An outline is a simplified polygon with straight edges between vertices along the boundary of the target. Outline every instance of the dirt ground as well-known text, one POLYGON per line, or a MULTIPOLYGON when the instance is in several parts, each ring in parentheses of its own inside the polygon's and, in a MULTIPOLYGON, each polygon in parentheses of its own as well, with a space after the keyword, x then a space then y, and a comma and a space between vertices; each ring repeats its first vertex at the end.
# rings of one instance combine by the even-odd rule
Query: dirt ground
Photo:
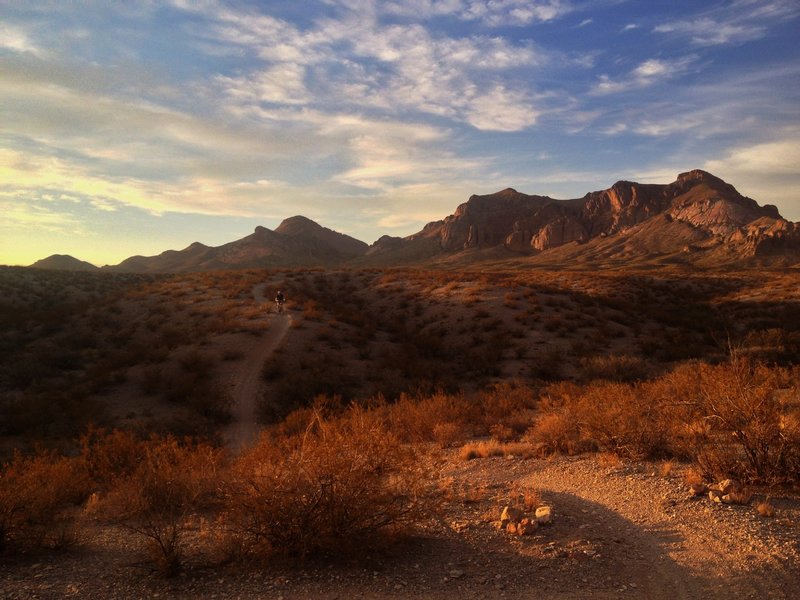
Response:
MULTIPOLYGON (((545 460, 508 456, 465 461, 455 449, 433 452, 440 509, 401 539, 380 550, 368 551, 357 559, 336 557, 299 564, 232 566, 221 564, 217 557, 198 552, 180 575, 169 580, 151 570, 138 543, 118 529, 89 525, 78 532, 76 546, 61 554, 11 557, 0 565, 0 599, 112 598, 271 598, 275 599, 492 598, 631 598, 666 599, 797 598, 800 579, 800 497, 772 491, 770 502, 776 509, 775 517, 761 517, 754 507, 764 496, 757 493, 749 506, 720 505, 689 494, 679 465, 667 470, 655 462, 607 465, 592 455, 545 460), (498 530, 494 524, 508 499, 532 492, 553 509, 553 522, 522 538, 498 530)), ((260 369, 288 333, 291 316, 269 316, 269 326, 233 369, 234 421, 227 433, 232 448, 251 442, 257 432, 253 416, 260 369)), ((256 302, 265 303, 263 287, 253 290, 256 302)), ((203 528, 199 525, 193 534, 202 542, 203 528)))
POLYGON ((141 550, 118 530, 86 530, 79 545, 66 554, 16 558, 0 567, 0 597, 9 599, 48 598, 317 598, 336 599, 357 598, 651 598, 655 599, 730 598, 796 598, 800 571, 799 524, 800 498, 773 495, 776 517, 765 518, 758 515, 754 502, 747 506, 720 505, 690 495, 677 466, 665 475, 660 465, 648 463, 602 466, 594 456, 550 459, 492 458, 464 461, 453 451, 445 451, 436 460, 443 503, 439 512, 409 535, 386 548, 355 559, 332 558, 296 565, 224 566, 197 558, 180 576, 168 580, 150 571, 142 561, 141 550), (517 537, 498 530, 493 523, 510 496, 532 490, 553 509, 553 523, 539 527, 533 536, 517 537))

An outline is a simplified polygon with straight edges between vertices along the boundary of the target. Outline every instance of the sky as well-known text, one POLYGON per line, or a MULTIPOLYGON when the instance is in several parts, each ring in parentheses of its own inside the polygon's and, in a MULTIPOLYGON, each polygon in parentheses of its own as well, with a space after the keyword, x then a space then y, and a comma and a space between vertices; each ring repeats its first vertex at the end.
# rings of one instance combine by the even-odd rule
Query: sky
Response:
POLYGON ((800 3, 796 0, 470 0, 72 1, 0 0, 0 264, 26 265, 57 252, 101 265, 187 246, 196 240, 214 247, 244 237, 258 225, 274 229, 285 218, 300 214, 370 244, 383 234, 406 236, 449 214, 473 194, 489 194, 505 188, 564 199, 607 188, 618 180, 670 184, 679 173, 696 168, 709 170, 761 204, 776 204, 784 218, 800 222, 800 3))

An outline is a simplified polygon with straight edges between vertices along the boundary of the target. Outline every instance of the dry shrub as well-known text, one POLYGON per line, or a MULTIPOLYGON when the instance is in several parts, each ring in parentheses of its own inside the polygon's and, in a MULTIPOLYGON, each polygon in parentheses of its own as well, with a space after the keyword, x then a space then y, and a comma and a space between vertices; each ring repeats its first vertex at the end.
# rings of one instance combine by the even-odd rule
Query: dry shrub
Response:
POLYGON ((343 416, 327 419, 319 415, 302 434, 281 438, 263 438, 259 444, 239 459, 233 466, 233 482, 227 497, 226 522, 242 548, 252 555, 262 558, 278 554, 301 557, 317 552, 339 551, 347 547, 355 549, 361 543, 378 541, 380 533, 415 521, 424 480, 415 451, 401 442, 376 412, 352 406, 343 416))
POLYGON ((604 468, 609 468, 613 469, 618 468, 622 465, 622 460, 619 454, 612 452, 601 452, 596 455, 598 465, 604 468))
POLYGON ((501 423, 496 423, 489 428, 489 432, 492 438, 497 441, 503 443, 507 442, 513 439, 515 435, 514 430, 507 426, 501 423))
POLYGON ((540 415, 526 433, 524 439, 539 448, 540 452, 544 454, 553 454, 560 453, 572 455, 581 451, 584 446, 581 442, 581 432, 577 421, 572 414, 565 410, 546 412, 540 415))
POLYGON ((96 491, 106 492, 118 479, 130 476, 136 469, 143 459, 145 443, 129 431, 115 430, 109 432, 100 428, 90 427, 80 438, 82 461, 96 491))
POLYGON ((784 391, 790 384, 787 370, 771 367, 740 357, 733 357, 729 363, 716 366, 702 365, 699 370, 700 393, 695 400, 695 408, 709 428, 697 432, 693 441, 697 447, 697 461, 705 471, 717 477, 735 476, 745 481, 771 484, 800 482, 800 422, 795 389, 789 392, 784 391))
POLYGON ((88 475, 80 460, 62 457, 48 451, 41 451, 32 457, 16 453, 12 460, 0 468, 0 553, 8 549, 22 551, 61 546, 71 541, 74 508, 87 496, 90 488, 88 475))
POLYGON ((165 439, 154 438, 143 444, 141 460, 135 469, 126 476, 120 477, 107 495, 101 498, 97 506, 97 514, 123 527, 134 535, 145 539, 150 556, 157 568, 169 577, 179 571, 186 553, 186 533, 191 526, 192 516, 211 503, 220 484, 221 451, 206 444, 189 442, 183 443, 170 437, 165 439))
POLYGON ((602 450, 616 453, 626 458, 637 459, 660 456, 668 452, 669 440, 667 433, 662 426, 662 416, 661 407, 647 395, 641 385, 628 385, 619 383, 599 382, 593 385, 578 399, 575 413, 579 416, 584 434, 596 442, 602 450))
POLYGON ((467 444, 462 447, 459 453, 460 457, 465 460, 471 460, 477 458, 485 458, 493 456, 504 456, 505 452, 502 444, 497 441, 493 440, 473 442, 467 444))
POLYGON ((402 394, 396 403, 385 405, 386 418, 392 430, 405 441, 431 441, 436 440, 434 429, 445 422, 457 425, 462 428, 465 436, 471 433, 470 426, 479 420, 479 409, 475 403, 461 394, 455 395, 438 392, 428 396, 413 396, 402 394))
POLYGON ((509 440, 513 435, 523 433, 529 427, 536 401, 534 394, 529 387, 512 383, 499 383, 480 393, 478 398, 484 426, 488 430, 497 425, 503 426, 512 431, 507 436, 509 440))
POLYGON ((756 509, 760 516, 767 518, 771 518, 775 516, 776 510, 774 506, 769 502, 768 498, 757 505, 756 509))
POLYGON ((582 378, 586 381, 601 380, 624 382, 630 382, 645 379, 649 373, 649 367, 643 359, 633 356, 609 354, 611 355, 599 355, 581 358, 580 362, 582 378))
POLYGON ((466 435, 465 428, 463 424, 451 422, 438 423, 433 427, 432 434, 434 440, 442 448, 447 448, 452 446, 465 439, 466 435))

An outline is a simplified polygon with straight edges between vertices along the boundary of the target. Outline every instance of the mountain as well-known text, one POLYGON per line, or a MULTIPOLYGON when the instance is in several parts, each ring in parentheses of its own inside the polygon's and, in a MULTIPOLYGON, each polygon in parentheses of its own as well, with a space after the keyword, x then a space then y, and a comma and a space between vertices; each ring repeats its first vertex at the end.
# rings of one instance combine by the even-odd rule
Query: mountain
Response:
MULTIPOLYGON (((591 192, 580 198, 563 200, 521 193, 511 188, 487 195, 473 195, 446 218, 426 224, 418 233, 405 237, 383 236, 370 245, 322 226, 300 215, 286 219, 274 231, 260 226, 251 235, 215 248, 196 242, 182 250, 170 250, 151 257, 135 256, 105 270, 134 272, 177 272, 268 267, 404 266, 411 265, 468 267, 473 264, 521 267, 584 268, 669 265, 674 264, 705 268, 800 265, 800 224, 784 220, 773 205, 759 205, 755 200, 742 196, 732 185, 705 171, 695 170, 681 174, 670 184, 643 184, 621 180, 605 190, 591 192)), ((71 258, 54 256, 33 265, 42 268, 68 268, 75 263, 93 267, 71 258)))
POLYGON ((95 271, 99 269, 96 266, 87 262, 77 259, 69 255, 54 254, 44 259, 38 261, 31 265, 31 268, 66 271, 95 271))
POLYGON ((218 247, 210 247, 197 242, 182 250, 170 250, 153 257, 134 256, 117 265, 105 268, 112 271, 131 272, 177 272, 284 266, 331 266, 338 265, 365 254, 368 244, 324 227, 300 215, 285 220, 274 231, 258 225, 251 235, 218 247))
POLYGON ((560 265, 601 265, 633 263, 688 263, 700 266, 776 263, 788 264, 800 262, 800 225, 784 220, 773 205, 759 206, 757 202, 740 194, 733 186, 701 169, 679 174, 675 182, 668 184, 642 184, 620 180, 607 190, 592 192, 581 198, 565 200, 522 194, 511 188, 489 195, 473 195, 450 216, 428 224, 419 233, 403 238, 381 238, 367 252, 374 262, 384 264, 407 261, 410 256, 429 263, 457 263, 525 257, 525 264, 560 265))

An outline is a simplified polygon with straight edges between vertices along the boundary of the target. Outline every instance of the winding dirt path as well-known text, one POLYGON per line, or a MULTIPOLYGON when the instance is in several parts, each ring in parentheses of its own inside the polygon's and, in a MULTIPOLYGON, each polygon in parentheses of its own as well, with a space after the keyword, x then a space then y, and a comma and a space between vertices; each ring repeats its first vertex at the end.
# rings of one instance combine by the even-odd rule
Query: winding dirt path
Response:
POLYGON ((270 301, 263 295, 267 284, 261 284, 254 287, 253 294, 255 302, 265 307, 265 319, 270 319, 270 326, 256 348, 251 351, 240 365, 232 391, 232 420, 224 432, 224 438, 228 447, 237 450, 252 444, 257 439, 260 427, 257 421, 257 403, 262 382, 260 375, 265 362, 276 350, 287 334, 291 321, 291 316, 286 312, 280 314, 266 313, 266 307, 270 301))

